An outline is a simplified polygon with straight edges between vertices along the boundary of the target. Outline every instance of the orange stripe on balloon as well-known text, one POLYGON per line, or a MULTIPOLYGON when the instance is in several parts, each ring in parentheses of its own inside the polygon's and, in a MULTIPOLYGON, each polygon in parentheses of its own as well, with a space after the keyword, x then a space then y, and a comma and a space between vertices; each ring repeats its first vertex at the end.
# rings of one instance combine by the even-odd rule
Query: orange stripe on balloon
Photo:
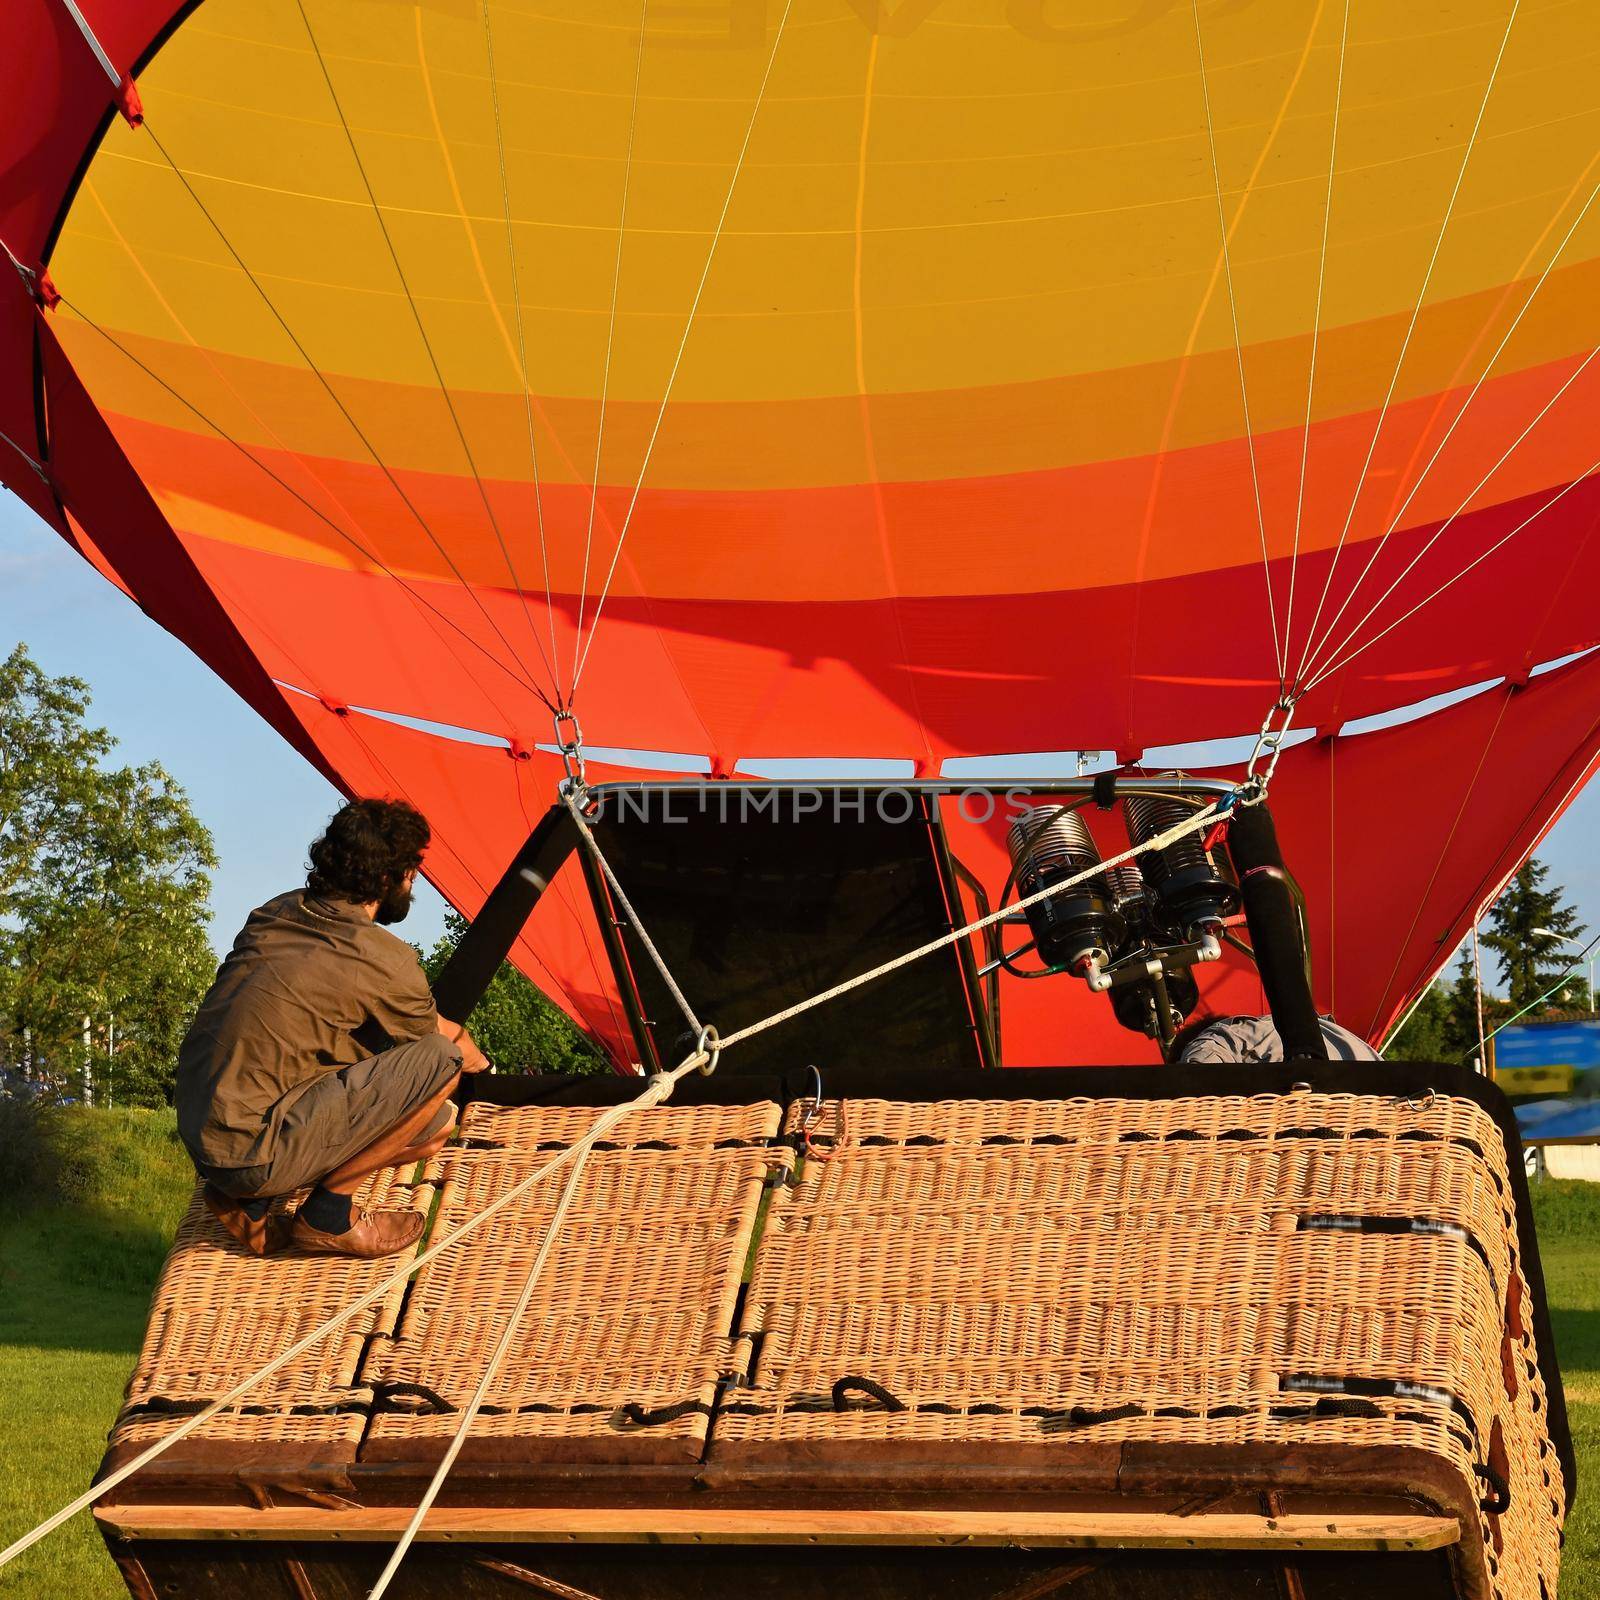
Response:
MULTIPOLYGON (((651 470, 651 486, 693 491, 783 488, 1006 475, 1111 459, 1140 459, 1237 438, 1237 372, 1232 349, 1178 360, 1021 384, 972 389, 872 395, 872 455, 863 443, 859 394, 797 401, 673 402, 674 425, 663 433, 651 470), (1181 403, 1172 411, 1172 395, 1181 375, 1181 403)), ((308 371, 120 332, 118 338, 192 402, 250 443, 285 443, 310 456, 363 460, 359 441, 308 371)), ((462 465, 438 391, 332 374, 330 379, 385 461, 400 469, 451 474, 462 465)), ((1506 353, 1509 371, 1537 369, 1600 343, 1599 260, 1554 270, 1506 353)), ((1496 312, 1502 289, 1430 306, 1418 326, 1395 405, 1448 393, 1461 380, 1462 356, 1496 312)), ((182 428, 200 426, 93 332, 64 313, 55 324, 81 375, 104 409, 182 428)), ((1364 411, 1380 398, 1369 353, 1397 339, 1403 319, 1325 330, 1319 367, 1316 424, 1364 411)), ((521 394, 454 390, 455 400, 485 476, 512 480, 528 475, 527 432, 521 394)), ((1302 425, 1308 335, 1250 347, 1251 407, 1263 435, 1302 425)), ((599 404, 589 397, 535 397, 553 447, 540 463, 544 483, 588 482, 572 463, 592 459, 599 404)), ((654 422, 659 403, 611 401, 606 424, 619 460, 638 460, 654 422)))
MULTIPOLYGON (((645 489, 630 543, 635 576, 619 572, 617 593, 726 599, 854 600, 902 595, 996 594, 1093 588, 1137 582, 1148 458, 984 478, 720 492, 645 489), (897 588, 887 586, 877 529, 880 493, 897 588)), ((348 542, 222 441, 125 417, 112 417, 118 436, 159 500, 184 503, 184 519, 216 538, 335 565, 362 564, 348 542)), ((1236 441, 1170 453, 1164 466, 1172 489, 1154 523, 1143 576, 1165 579, 1259 561, 1255 527, 1236 516, 1244 464, 1236 441)), ((1413 505, 1414 526, 1439 521, 1455 512, 1481 475, 1571 373, 1571 360, 1486 383, 1413 505)), ((257 446, 255 456, 287 479, 309 467, 351 512, 356 536, 401 575, 444 576, 443 560, 372 464, 295 457, 257 446)), ((1569 481, 1593 463, 1590 419, 1600 401, 1600 362, 1579 378, 1476 499, 1491 504, 1569 481)), ((400 471, 398 478, 470 583, 501 588, 506 570, 470 478, 400 471)), ((552 585, 559 595, 579 585, 588 491, 580 484, 544 486, 552 585)), ((1315 459, 1335 483, 1352 482, 1370 433, 1370 418, 1357 415, 1316 426, 1315 459)), ((1392 410, 1372 472, 1378 482, 1402 470, 1435 415, 1431 397, 1392 410)), ((1267 501, 1292 505, 1299 464, 1299 431, 1283 430, 1257 444, 1267 501)), ((1342 503, 1329 494, 1308 502, 1302 554, 1329 548, 1337 540, 1342 503)), ((532 485, 517 479, 486 484, 503 526, 527 528, 532 514, 532 485)), ((1359 517, 1353 543, 1383 533, 1377 505, 1359 517)), ((631 492, 623 487, 601 490, 615 501, 631 492)))

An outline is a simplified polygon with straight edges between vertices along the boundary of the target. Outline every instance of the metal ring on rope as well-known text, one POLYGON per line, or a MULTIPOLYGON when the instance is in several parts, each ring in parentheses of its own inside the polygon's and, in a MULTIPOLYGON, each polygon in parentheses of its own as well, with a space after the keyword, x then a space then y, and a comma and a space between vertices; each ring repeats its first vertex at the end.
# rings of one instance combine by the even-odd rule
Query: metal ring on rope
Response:
POLYGON ((707 1024, 701 1027, 695 1043, 695 1053, 706 1058, 697 1067, 701 1075, 710 1077, 716 1069, 721 1053, 721 1040, 717 1030, 713 1025, 707 1024))

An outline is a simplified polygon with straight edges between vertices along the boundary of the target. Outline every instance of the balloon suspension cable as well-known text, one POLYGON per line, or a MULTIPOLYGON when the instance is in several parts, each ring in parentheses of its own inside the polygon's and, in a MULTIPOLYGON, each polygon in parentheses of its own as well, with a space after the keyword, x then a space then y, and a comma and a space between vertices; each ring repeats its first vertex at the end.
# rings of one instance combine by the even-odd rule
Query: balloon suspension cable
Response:
MULTIPOLYGON (((1516 1012, 1483 1035, 1478 1047, 1487 1056, 1487 1043, 1494 1040, 1499 1034, 1555 995, 1584 969, 1585 964, 1600 946, 1600 935, 1596 935, 1574 956, 1571 964, 1552 985, 1516 1012)), ((1459 1059, 1464 1062, 1473 1054, 1471 1049, 1459 1059)))
POLYGON ((577 758, 577 776, 573 776, 569 764, 569 779, 561 785, 560 795, 570 814, 586 849, 602 874, 615 900, 697 1039, 697 1049, 711 1049, 713 1063, 722 1043, 715 1030, 701 1022, 638 915, 593 833, 585 814, 585 789, 582 782, 582 756, 577 758))

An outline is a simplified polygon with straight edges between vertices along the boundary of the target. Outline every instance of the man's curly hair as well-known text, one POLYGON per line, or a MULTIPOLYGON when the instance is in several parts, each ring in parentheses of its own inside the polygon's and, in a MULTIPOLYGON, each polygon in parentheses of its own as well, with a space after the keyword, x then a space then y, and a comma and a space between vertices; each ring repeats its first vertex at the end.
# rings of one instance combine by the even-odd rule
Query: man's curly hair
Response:
POLYGON ((332 817, 323 835, 310 846, 310 869, 306 887, 315 895, 361 903, 383 900, 412 869, 419 868, 432 831, 422 814, 405 801, 362 799, 350 802, 332 817))

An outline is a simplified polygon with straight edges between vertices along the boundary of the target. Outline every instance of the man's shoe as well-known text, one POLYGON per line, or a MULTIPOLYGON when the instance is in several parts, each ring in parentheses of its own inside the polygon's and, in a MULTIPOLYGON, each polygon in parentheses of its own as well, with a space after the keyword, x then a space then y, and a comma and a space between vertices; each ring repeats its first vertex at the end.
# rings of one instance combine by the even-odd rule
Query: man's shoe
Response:
POLYGON ((296 1214, 290 1230, 291 1242, 305 1252, 345 1255, 365 1259, 377 1258, 400 1252, 415 1246, 425 1227, 425 1217, 420 1211, 360 1211, 350 1228, 342 1233, 329 1233, 315 1228, 296 1214))
POLYGON ((288 1242, 288 1232, 282 1217, 270 1212, 258 1219, 250 1217, 240 1202, 208 1182, 203 1186, 203 1198, 209 1212, 229 1234, 253 1255, 260 1257, 272 1254, 284 1248, 288 1242))

